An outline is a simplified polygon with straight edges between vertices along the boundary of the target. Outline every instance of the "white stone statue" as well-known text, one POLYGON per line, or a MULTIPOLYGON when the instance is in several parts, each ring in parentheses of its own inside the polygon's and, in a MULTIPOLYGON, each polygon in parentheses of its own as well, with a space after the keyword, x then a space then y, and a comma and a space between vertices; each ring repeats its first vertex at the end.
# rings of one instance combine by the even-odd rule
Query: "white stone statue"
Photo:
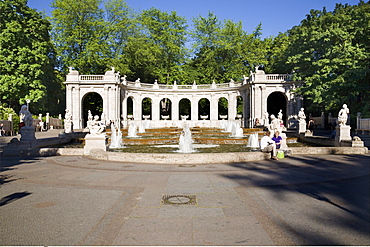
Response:
POLYGON ((347 121, 349 112, 349 109, 348 109, 346 104, 343 104, 342 108, 339 112, 338 117, 338 125, 341 126, 346 126, 347 121))
POLYGON ((71 114, 69 109, 67 109, 65 110, 66 114, 65 112, 64 128, 65 133, 69 133, 73 132, 72 115, 73 114, 71 114))
POLYGON ((269 113, 266 111, 263 115, 263 120, 264 126, 267 126, 265 127, 269 126, 269 113))
POLYGON ((280 120, 276 118, 274 114, 271 114, 270 119, 271 117, 271 123, 269 127, 269 129, 272 134, 276 132, 277 131, 282 132, 280 124, 280 120))
POLYGON ((20 119, 20 123, 24 123, 24 126, 28 126, 26 127, 32 126, 33 122, 32 114, 31 114, 26 105, 22 105, 21 109, 19 113, 20 119))
POLYGON ((278 114, 278 119, 281 120, 282 120, 283 116, 282 110, 281 108, 278 114))
POLYGON ((100 120, 99 122, 99 116, 97 115, 95 115, 93 120, 91 126, 89 126, 90 134, 95 135, 100 135, 105 129, 105 125, 102 124, 100 120))
POLYGON ((299 123, 306 123, 306 116, 304 112, 304 108, 301 108, 298 114, 298 119, 299 123))
POLYGON ((93 116, 90 110, 88 110, 88 121, 92 121, 93 120, 93 116))
POLYGON ((65 115, 65 122, 69 122, 72 121, 72 114, 71 114, 69 109, 66 109, 65 112, 66 112, 65 115))

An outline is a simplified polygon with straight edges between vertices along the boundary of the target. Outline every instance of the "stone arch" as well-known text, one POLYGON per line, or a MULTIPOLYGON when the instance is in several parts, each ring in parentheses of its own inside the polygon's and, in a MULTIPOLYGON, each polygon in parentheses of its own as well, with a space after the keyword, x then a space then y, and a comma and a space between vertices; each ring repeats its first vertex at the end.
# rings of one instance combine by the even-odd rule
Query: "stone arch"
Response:
POLYGON ((142 102, 141 107, 142 113, 140 119, 144 120, 144 115, 150 115, 150 117, 149 119, 151 120, 153 116, 152 111, 152 99, 149 97, 145 97, 144 99, 143 97, 141 104, 142 102))
POLYGON ((169 116, 169 118, 167 119, 171 120, 172 112, 172 101, 168 98, 162 98, 159 103, 159 115, 162 120, 162 116, 169 116))
POLYGON ((206 116, 207 114, 208 118, 206 119, 210 119, 210 100, 206 98, 201 98, 198 102, 198 120, 202 118, 199 116, 206 116))
POLYGON ((82 109, 81 108, 82 116, 82 121, 83 127, 87 127, 88 116, 88 112, 90 109, 92 116, 98 115, 100 119, 101 118, 103 111, 103 98, 99 93, 95 92, 89 92, 85 94, 84 94, 82 98, 82 105, 81 103, 82 109))
POLYGON ((127 116, 131 115, 132 116, 133 116, 134 110, 134 100, 132 96, 129 96, 127 99, 126 107, 127 109, 127 116))
POLYGON ((287 98, 285 94, 281 92, 272 92, 267 98, 267 110, 269 114, 270 115, 274 114, 276 118, 281 108, 283 114, 283 118, 284 124, 286 127, 287 113, 287 98))
POLYGON ((227 115, 227 119, 229 119, 228 112, 228 99, 225 97, 220 97, 218 100, 218 118, 220 121, 220 115, 227 115))
POLYGON ((179 102, 179 114, 178 119, 181 120, 181 116, 183 115, 187 115, 188 116, 187 120, 191 120, 191 101, 187 98, 182 98, 179 102))

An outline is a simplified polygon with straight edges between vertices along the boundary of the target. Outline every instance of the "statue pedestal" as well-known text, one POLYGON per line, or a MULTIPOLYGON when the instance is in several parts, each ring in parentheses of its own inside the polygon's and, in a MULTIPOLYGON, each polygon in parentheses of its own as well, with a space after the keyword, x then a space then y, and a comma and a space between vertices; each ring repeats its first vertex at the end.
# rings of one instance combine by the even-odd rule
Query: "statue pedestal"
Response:
POLYGON ((107 143, 108 137, 104 134, 87 134, 85 137, 85 143, 84 150, 84 154, 87 155, 89 154, 91 150, 95 149, 99 149, 105 151, 107 150, 107 143))
POLYGON ((65 131, 63 132, 68 133, 72 133, 73 131, 73 125, 72 121, 66 121, 64 124, 64 129, 65 131))
POLYGON ((335 146, 340 147, 342 141, 351 141, 352 139, 350 133, 351 126, 339 126, 337 127, 336 128, 336 133, 335 142, 335 146))
POLYGON ((299 126, 298 133, 306 133, 306 122, 299 122, 299 126))
POLYGON ((280 149, 286 150, 287 148, 288 150, 287 141, 287 137, 285 133, 281 133, 280 135, 282 138, 280 149))
POLYGON ((21 136, 20 141, 31 141, 36 140, 35 133, 35 127, 31 126, 23 126, 20 130, 20 132, 21 136))

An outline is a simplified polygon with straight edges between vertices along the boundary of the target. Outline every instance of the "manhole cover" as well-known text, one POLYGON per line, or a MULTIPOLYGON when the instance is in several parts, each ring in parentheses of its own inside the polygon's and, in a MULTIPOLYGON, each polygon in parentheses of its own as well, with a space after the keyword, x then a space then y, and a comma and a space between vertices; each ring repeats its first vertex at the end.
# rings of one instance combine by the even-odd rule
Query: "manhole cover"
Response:
POLYGON ((195 205, 196 203, 196 196, 194 195, 164 195, 162 198, 162 204, 165 205, 195 205))
POLYGON ((196 167, 196 165, 190 165, 182 164, 184 165, 179 165, 179 167, 196 167))

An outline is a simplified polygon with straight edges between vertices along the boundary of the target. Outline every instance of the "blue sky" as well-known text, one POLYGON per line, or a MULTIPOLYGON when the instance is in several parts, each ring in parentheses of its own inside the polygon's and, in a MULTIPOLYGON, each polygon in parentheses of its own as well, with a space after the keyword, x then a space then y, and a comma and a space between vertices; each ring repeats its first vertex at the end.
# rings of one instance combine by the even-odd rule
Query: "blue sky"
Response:
MULTIPOLYGON (((322 10, 323 7, 326 7, 328 11, 332 11, 337 3, 355 5, 359 3, 359 0, 266 0, 262 1, 242 0, 126 0, 127 4, 135 10, 140 11, 154 7, 166 12, 176 11, 178 15, 185 17, 188 21, 188 25, 191 25, 192 19, 199 16, 206 16, 210 10, 221 20, 230 19, 235 22, 242 21, 244 30, 249 33, 253 32, 259 23, 262 23, 262 29, 263 37, 267 37, 271 35, 275 36, 282 32, 286 31, 294 26, 299 25, 300 21, 304 19, 311 9, 317 9, 322 10)), ((52 9, 50 6, 52 0, 29 0, 27 5, 40 11, 45 11, 49 16, 52 9)))

